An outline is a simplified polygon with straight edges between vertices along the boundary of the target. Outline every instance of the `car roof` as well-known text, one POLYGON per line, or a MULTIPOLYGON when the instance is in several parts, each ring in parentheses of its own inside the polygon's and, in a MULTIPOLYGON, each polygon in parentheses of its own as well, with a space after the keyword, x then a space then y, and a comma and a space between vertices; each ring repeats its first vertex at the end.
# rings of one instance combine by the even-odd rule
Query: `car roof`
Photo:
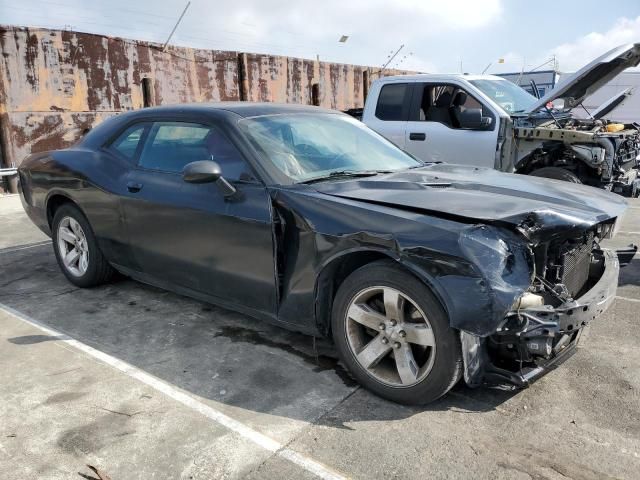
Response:
POLYGON ((180 113, 207 113, 220 110, 231 112, 242 117, 252 117, 264 115, 268 115, 292 113, 339 113, 337 111, 309 105, 288 104, 265 102, 239 102, 186 103, 182 104, 165 105, 156 107, 150 107, 136 111, 151 114, 155 112, 166 114, 171 112, 180 113))
POLYGON ((493 75, 457 74, 425 74, 403 75, 397 75, 379 78, 375 82, 381 82, 414 81, 446 81, 454 78, 466 80, 505 80, 501 77, 493 75))

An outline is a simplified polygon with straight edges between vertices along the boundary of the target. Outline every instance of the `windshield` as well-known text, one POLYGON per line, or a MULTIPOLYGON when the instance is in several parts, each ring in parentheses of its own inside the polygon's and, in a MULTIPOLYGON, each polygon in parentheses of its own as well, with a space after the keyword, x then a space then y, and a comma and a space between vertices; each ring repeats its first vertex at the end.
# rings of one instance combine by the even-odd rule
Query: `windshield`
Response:
POLYGON ((310 114, 294 114, 268 115, 240 120, 239 125, 251 142, 274 166, 294 183, 298 183, 320 178, 341 172, 357 173, 362 172, 393 171, 414 168, 424 164, 410 156, 360 122, 348 116, 320 113, 310 114))
POLYGON ((481 80, 471 80, 470 82, 501 107, 509 114, 523 112, 527 110, 539 100, 524 90, 524 89, 507 80, 501 79, 483 79, 481 80))

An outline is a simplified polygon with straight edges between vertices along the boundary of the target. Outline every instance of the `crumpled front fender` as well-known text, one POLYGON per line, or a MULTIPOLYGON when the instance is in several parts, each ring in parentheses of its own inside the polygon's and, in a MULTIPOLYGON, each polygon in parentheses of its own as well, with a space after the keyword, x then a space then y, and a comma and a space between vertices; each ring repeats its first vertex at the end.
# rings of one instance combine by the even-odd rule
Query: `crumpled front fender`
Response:
POLYGON ((401 261, 433 289, 444 305, 449 316, 451 327, 482 337, 494 333, 514 303, 529 287, 532 281, 532 258, 527 244, 516 235, 503 229, 485 225, 471 225, 461 230, 458 240, 458 247, 463 257, 454 258, 436 254, 432 251, 424 251, 419 248, 404 249, 401 261))

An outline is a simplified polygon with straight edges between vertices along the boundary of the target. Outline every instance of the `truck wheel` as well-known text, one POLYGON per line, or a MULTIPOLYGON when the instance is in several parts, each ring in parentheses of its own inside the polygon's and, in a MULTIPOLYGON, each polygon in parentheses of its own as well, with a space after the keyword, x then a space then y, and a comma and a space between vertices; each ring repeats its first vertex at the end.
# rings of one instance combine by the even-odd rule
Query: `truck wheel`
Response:
POLYGON ((336 296, 332 313, 332 332, 334 341, 343 362, 360 384, 382 397, 403 404, 424 404, 434 401, 446 393, 455 385, 462 375, 461 348, 458 333, 450 327, 447 315, 438 301, 425 284, 409 273, 398 268, 393 261, 381 261, 366 265, 353 272, 341 285, 336 296))
POLYGON ((545 167, 533 171, 528 175, 547 178, 561 180, 573 183, 582 183, 578 177, 572 172, 563 168, 557 167, 545 167))

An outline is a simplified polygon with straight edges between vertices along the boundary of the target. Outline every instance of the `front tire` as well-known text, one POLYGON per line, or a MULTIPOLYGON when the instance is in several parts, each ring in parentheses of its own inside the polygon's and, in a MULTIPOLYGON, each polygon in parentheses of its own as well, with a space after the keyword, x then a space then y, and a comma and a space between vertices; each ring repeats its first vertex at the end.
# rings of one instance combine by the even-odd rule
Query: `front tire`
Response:
POLYGON ((335 298, 332 314, 332 335, 341 359, 352 374, 364 387, 385 398, 399 403, 411 405, 424 404, 434 401, 449 391, 462 376, 461 348, 457 332, 451 328, 445 311, 426 285, 409 273, 398 268, 393 261, 378 261, 360 268, 351 274, 340 287, 335 298))
POLYGON ((114 270, 104 257, 98 246, 95 236, 88 221, 81 211, 74 204, 65 204, 56 210, 52 224, 52 240, 57 261, 63 273, 70 282, 79 287, 92 287, 108 282, 113 276, 114 270))
POLYGON ((533 171, 529 174, 532 176, 547 178, 566 181, 572 183, 582 184, 581 180, 572 172, 563 168, 557 167, 545 167, 533 171))

